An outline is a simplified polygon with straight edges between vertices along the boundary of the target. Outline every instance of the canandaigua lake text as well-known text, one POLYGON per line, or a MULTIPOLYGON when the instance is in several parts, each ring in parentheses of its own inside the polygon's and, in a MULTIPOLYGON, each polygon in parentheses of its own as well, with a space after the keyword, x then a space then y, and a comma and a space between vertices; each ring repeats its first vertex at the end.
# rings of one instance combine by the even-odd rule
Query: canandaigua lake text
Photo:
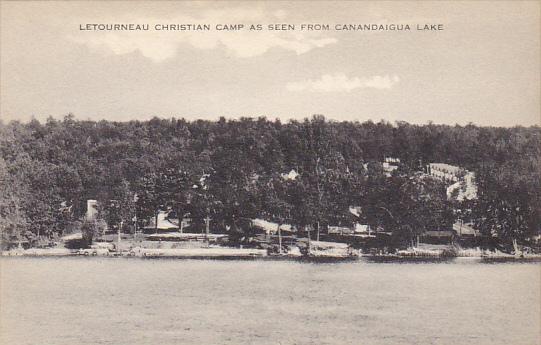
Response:
POLYGON ((168 23, 158 23, 154 24, 142 23, 87 23, 83 24, 79 24, 79 31, 358 31, 362 32, 385 31, 444 31, 444 24, 440 23, 395 24, 380 24, 376 23, 358 24, 326 24, 312 23, 290 24, 285 23, 263 24, 227 23, 220 24, 168 23))

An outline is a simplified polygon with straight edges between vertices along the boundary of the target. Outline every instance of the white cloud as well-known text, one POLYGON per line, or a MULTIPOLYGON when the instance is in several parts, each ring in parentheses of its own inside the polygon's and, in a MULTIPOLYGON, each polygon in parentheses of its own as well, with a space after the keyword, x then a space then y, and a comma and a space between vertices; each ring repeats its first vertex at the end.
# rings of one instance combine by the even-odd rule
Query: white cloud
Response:
POLYGON ((367 78, 361 78, 357 77, 349 78, 343 73, 336 73, 334 74, 325 74, 320 79, 314 80, 307 80, 287 83, 286 88, 291 91, 329 92, 350 92, 356 89, 368 88, 383 89, 390 89, 401 80, 395 75, 391 76, 387 75, 383 76, 374 76, 367 78))
MULTIPOLYGON (((268 13, 261 8, 249 9, 235 9, 210 10, 197 17, 183 15, 170 16, 166 18, 136 18, 124 17, 121 23, 150 23, 151 31, 93 31, 87 32, 83 31, 69 37, 76 42, 87 45, 93 49, 119 55, 138 51, 144 56, 156 62, 160 62, 174 57, 183 43, 198 49, 207 50, 223 47, 229 55, 241 58, 247 58, 261 55, 275 47, 294 52, 298 55, 305 53, 315 48, 320 48, 337 42, 336 38, 326 37, 317 32, 279 31, 248 31, 249 24, 270 23, 276 23, 285 18, 287 14, 281 10, 268 13), (212 27, 210 31, 156 31, 152 29, 155 24, 208 24, 212 27), (245 29, 238 31, 218 31, 214 29, 217 24, 245 24, 245 29)), ((111 23, 120 23, 116 17, 111 23)), ((96 23, 90 19, 87 23, 96 23)))

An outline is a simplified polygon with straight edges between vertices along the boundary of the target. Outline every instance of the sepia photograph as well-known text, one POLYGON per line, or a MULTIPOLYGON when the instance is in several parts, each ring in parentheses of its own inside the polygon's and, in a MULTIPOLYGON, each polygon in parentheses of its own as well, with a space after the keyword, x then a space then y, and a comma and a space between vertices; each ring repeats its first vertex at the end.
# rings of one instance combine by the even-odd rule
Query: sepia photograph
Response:
POLYGON ((0 345, 541 345, 541 1, 40 1, 0 0, 0 345))

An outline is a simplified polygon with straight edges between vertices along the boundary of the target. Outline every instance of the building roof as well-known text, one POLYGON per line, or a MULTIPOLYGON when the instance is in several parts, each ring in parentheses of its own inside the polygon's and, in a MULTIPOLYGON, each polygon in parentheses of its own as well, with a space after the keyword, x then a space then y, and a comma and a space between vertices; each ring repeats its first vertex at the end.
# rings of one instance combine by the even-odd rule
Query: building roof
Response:
MULTIPOLYGON (((278 233, 278 224, 273 222, 267 221, 263 219, 252 219, 252 225, 263 230, 268 234, 278 233)), ((292 225, 286 224, 281 224, 280 226, 280 230, 283 231, 290 232, 294 232, 295 230, 292 225)))
POLYGON ((426 231, 424 235, 422 236, 429 237, 451 237, 455 235, 455 232, 450 230, 442 230, 440 231, 426 231))
POLYGON ((295 180, 299 174, 293 169, 288 173, 286 174, 281 174, 281 177, 285 180, 295 180))
POLYGON ((156 228, 161 230, 172 229, 179 229, 178 225, 174 224, 167 219, 166 218, 168 214, 169 213, 165 211, 161 211, 158 213, 157 222, 157 227, 156 224, 156 219, 153 217, 150 222, 145 228, 150 229, 156 229, 156 228))
POLYGON ((433 169, 449 173, 454 174, 460 173, 458 172, 462 170, 460 167, 444 163, 429 163, 430 168, 433 169))
POLYGON ((472 227, 466 224, 454 223, 453 226, 453 230, 457 232, 458 235, 471 235, 476 236, 478 233, 478 231, 472 227))

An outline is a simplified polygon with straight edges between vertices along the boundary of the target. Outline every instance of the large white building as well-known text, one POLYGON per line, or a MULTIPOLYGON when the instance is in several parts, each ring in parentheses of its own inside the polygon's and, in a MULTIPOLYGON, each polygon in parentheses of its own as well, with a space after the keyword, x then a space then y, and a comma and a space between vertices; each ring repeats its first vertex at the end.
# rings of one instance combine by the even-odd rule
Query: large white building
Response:
POLYGON ((467 171, 465 175, 458 181, 453 184, 447 188, 447 195, 448 199, 455 198, 459 201, 468 200, 472 200, 477 198, 477 186, 475 182, 475 173, 467 171))
POLYGON ((393 171, 397 169, 400 163, 400 159, 391 157, 385 157, 383 162, 382 165, 384 172, 384 173, 387 177, 391 176, 393 171))
POLYGON ((443 163, 431 163, 427 165, 427 173, 432 176, 439 178, 446 181, 450 181, 457 182, 465 172, 464 168, 443 163))
POLYGON ((475 173, 469 171, 463 168, 443 163, 431 163, 427 165, 427 174, 442 180, 445 182, 451 183, 447 189, 447 195, 448 199, 455 198, 459 201, 477 199, 477 186, 475 182, 475 173))

